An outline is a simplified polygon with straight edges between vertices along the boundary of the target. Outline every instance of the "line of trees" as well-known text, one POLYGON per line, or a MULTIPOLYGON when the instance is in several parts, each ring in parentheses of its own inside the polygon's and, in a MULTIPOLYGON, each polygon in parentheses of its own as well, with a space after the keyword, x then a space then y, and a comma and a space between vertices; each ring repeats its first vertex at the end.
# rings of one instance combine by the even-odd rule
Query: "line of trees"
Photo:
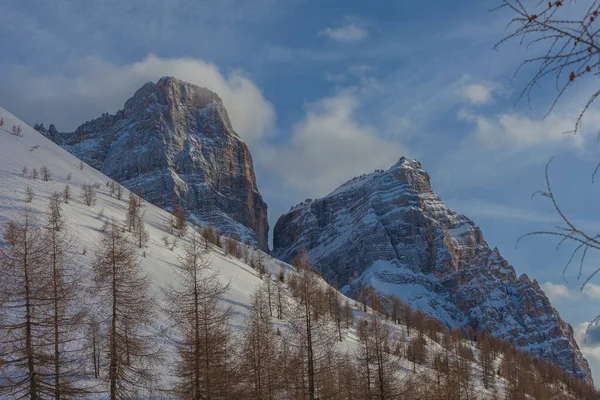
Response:
MULTIPOLYGON (((495 391, 500 399, 559 398, 565 392, 579 399, 598 398, 592 387, 547 362, 517 351, 507 343, 470 329, 451 331, 395 297, 380 297, 370 287, 362 290, 365 306, 352 305, 334 287, 325 283, 302 252, 294 261, 296 272, 270 274, 264 254, 233 238, 222 239, 212 227, 190 229, 182 244, 172 284, 163 286, 161 302, 153 296, 141 257, 140 232, 147 232, 144 222, 144 203, 141 195, 130 195, 123 223, 105 218, 101 210, 97 218, 105 220, 98 244, 90 258, 90 279, 85 276, 64 216, 65 193, 54 193, 50 198, 43 220, 26 203, 18 219, 6 222, 0 254, 0 398, 69 399, 96 396, 118 399, 159 397, 189 399, 476 399, 479 384, 489 389, 499 388, 498 379, 506 383, 504 392, 495 391), (229 291, 210 264, 211 245, 223 245, 226 253, 246 261, 263 281, 252 297, 243 330, 231 329, 236 313, 222 301, 229 291)), ((96 191, 98 185, 86 184, 87 189, 96 191)))

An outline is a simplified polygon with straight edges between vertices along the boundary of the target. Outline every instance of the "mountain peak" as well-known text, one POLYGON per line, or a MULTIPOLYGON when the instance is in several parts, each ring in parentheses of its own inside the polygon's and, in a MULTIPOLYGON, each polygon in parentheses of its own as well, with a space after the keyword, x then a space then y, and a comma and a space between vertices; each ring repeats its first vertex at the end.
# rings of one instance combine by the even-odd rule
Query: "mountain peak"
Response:
POLYGON ((40 127, 44 134, 70 152, 134 192, 140 187, 148 201, 170 210, 176 205, 183 205, 190 219, 212 225, 226 236, 236 236, 268 251, 268 233, 267 208, 257 188, 252 159, 248 147, 234 130, 219 96, 210 90, 172 77, 167 76, 145 84, 125 103, 124 108, 113 115, 105 114, 78 127, 75 132, 54 134, 40 127))
POLYGON ((401 156, 398 162, 391 167, 394 168, 398 168, 402 167, 407 168, 411 168, 422 169, 421 163, 415 159, 405 156, 401 156))
POLYGON ((417 192, 431 192, 430 180, 429 176, 423 169, 420 162, 410 157, 402 156, 397 163, 392 166, 388 171, 388 172, 392 174, 395 180, 408 184, 411 189, 417 192))
POLYGON ((171 107, 175 107, 186 106, 200 109, 214 103, 222 106, 222 99, 214 92, 206 88, 177 79, 177 78, 166 76, 159 79, 156 83, 150 82, 143 85, 125 104, 124 110, 136 110, 141 107, 144 109, 155 104, 164 105, 171 107))
POLYGON ((307 205, 298 206, 280 217, 274 229, 274 254, 284 261, 293 259, 300 250, 305 250, 313 263, 328 280, 347 283, 342 291, 356 299, 365 288, 372 288, 383 296, 393 295, 454 328, 467 325, 513 343, 518 347, 556 363, 564 370, 591 381, 590 369, 574 338, 572 327, 563 321, 537 283, 524 274, 518 276, 497 249, 490 249, 480 230, 472 221, 448 208, 431 189, 428 175, 417 160, 402 156, 397 163, 385 172, 379 171, 353 179, 323 198, 314 200, 307 205))

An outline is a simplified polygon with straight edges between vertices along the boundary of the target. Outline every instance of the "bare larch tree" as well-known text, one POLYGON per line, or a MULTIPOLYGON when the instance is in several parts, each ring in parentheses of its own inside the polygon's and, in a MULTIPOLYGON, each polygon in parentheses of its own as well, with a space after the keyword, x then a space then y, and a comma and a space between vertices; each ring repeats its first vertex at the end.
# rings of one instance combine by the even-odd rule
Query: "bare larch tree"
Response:
POLYGON ((278 382, 279 370, 277 363, 277 357, 279 344, 277 335, 271 319, 271 314, 269 310, 268 294, 265 290, 266 283, 257 288, 252 299, 252 308, 247 320, 248 329, 245 333, 242 346, 242 369, 247 378, 244 395, 249 399, 262 400, 277 398, 281 387, 278 382))
POLYGON ((220 305, 218 301, 228 290, 228 285, 222 284, 217 273, 211 270, 207 252, 199 234, 194 230, 189 241, 184 247, 184 253, 175 271, 177 282, 164 289, 166 304, 165 310, 175 328, 172 340, 176 350, 176 359, 173 366, 173 372, 177 382, 174 390, 180 398, 197 400, 204 399, 224 399, 231 395, 234 385, 232 370, 230 329, 228 323, 231 316, 231 308, 220 305))
POLYGON ((5 246, 0 247, 0 297, 2 306, 0 310, 0 352, 6 376, 0 382, 0 394, 13 398, 26 398, 37 400, 50 392, 49 388, 52 384, 50 369, 52 364, 47 343, 53 337, 44 320, 45 314, 39 311, 48 309, 48 289, 51 285, 51 275, 46 267, 48 246, 43 237, 43 233, 31 208, 25 207, 19 215, 19 222, 9 221, 4 225, 4 236, 5 246))
POLYGON ((51 306, 46 319, 46 324, 53 333, 53 347, 52 351, 54 372, 53 397, 57 400, 82 396, 85 392, 84 387, 79 384, 84 375, 83 364, 80 359, 84 344, 82 339, 85 310, 81 305, 83 301, 83 291, 82 280, 77 268, 72 259, 74 240, 66 233, 64 217, 61 210, 61 196, 58 192, 51 196, 46 213, 46 233, 44 237, 46 244, 48 259, 47 263, 51 268, 51 287, 46 297, 51 301, 51 306))
POLYGON ((106 338, 105 348, 108 371, 106 377, 110 399, 131 398, 146 391, 156 384, 153 372, 153 363, 159 355, 153 345, 150 326, 154 319, 154 300, 150 293, 148 276, 143 272, 135 247, 123 233, 123 228, 113 220, 101 235, 92 268, 94 281, 99 300, 101 320, 105 322, 101 325, 102 336, 106 338))

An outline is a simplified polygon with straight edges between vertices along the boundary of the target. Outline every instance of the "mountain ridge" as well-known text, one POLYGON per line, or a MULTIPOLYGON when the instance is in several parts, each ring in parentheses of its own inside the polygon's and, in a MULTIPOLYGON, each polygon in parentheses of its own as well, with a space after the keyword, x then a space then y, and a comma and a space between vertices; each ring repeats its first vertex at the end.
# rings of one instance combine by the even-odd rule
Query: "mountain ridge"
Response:
POLYGON ((517 275, 514 269, 501 255, 497 248, 491 249, 484 240, 481 230, 466 216, 458 214, 446 206, 431 188, 429 176, 418 161, 407 157, 403 157, 387 171, 380 170, 349 180, 324 197, 300 203, 279 218, 274 229, 274 255, 289 262, 302 250, 307 251, 310 258, 327 279, 339 281, 345 294, 359 298, 365 287, 373 287, 380 295, 394 295, 444 322, 447 326, 456 327, 469 325, 515 343, 518 347, 557 363, 561 368, 591 381, 590 369, 573 336, 573 328, 564 321, 553 307, 536 280, 532 280, 525 274, 517 275))

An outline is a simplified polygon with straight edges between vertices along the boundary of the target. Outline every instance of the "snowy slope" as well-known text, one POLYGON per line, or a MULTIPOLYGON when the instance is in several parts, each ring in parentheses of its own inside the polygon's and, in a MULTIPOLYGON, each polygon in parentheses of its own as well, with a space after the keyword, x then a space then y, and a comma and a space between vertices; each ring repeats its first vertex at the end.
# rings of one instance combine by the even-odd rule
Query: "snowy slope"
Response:
MULTIPOLYGON (((24 205, 26 187, 30 186, 35 191, 36 195, 32 203, 33 208, 41 213, 44 212, 51 194, 56 191, 61 192, 67 182, 67 175, 71 174, 71 181, 73 201, 62 207, 66 211, 69 230, 77 240, 77 245, 82 251, 87 250, 79 261, 86 265, 91 259, 103 221, 97 217, 101 210, 106 218, 124 219, 126 211, 128 193, 126 190, 122 201, 109 196, 105 183, 111 179, 88 166, 79 170, 80 160, 46 138, 0 107, 0 116, 4 118, 4 128, 10 129, 13 124, 22 126, 24 137, 17 137, 1 130, 0 139, 0 226, 8 219, 17 217, 19 211, 24 205), (88 207, 79 200, 79 189, 83 183, 100 183, 96 207, 88 207), (30 172, 35 168, 40 169, 44 164, 52 172, 52 181, 46 182, 41 179, 34 180, 28 176, 22 177, 22 168, 26 165, 30 172)), ((150 204, 146 204, 146 222, 151 238, 143 262, 152 278, 154 292, 159 295, 159 288, 171 281, 172 264, 177 262, 176 254, 165 247, 161 240, 164 233, 162 229, 170 217, 167 212, 150 204)), ((231 282, 228 300, 235 305, 248 305, 250 297, 256 286, 262 282, 254 270, 241 262, 218 252, 211 252, 211 261, 219 271, 224 282, 231 282)))
MULTIPOLYGON (((67 182, 67 175, 71 174, 70 184, 73 190, 73 201, 63 206, 69 232, 76 238, 80 253, 78 261, 82 268, 87 268, 93 256, 102 222, 97 215, 102 211, 105 217, 123 220, 126 210, 128 192, 120 201, 110 196, 106 184, 108 178, 88 165, 79 170, 79 160, 0 107, 0 115, 5 123, 3 128, 9 131, 13 124, 22 126, 23 137, 16 137, 5 131, 0 131, 0 232, 6 219, 17 218, 19 210, 24 206, 25 190, 29 184, 37 194, 31 205, 36 212, 43 213, 50 197, 53 192, 62 190, 67 182), (85 183, 100 183, 97 204, 92 208, 85 205, 78 198, 80 186, 85 183), (45 164, 52 172, 52 181, 46 182, 40 179, 34 180, 29 175, 24 177, 21 171, 25 165, 30 171, 34 168, 40 169, 45 164)), ((213 268, 218 271, 223 282, 229 283, 229 291, 222 301, 233 306, 236 315, 230 323, 239 332, 244 329, 244 320, 250 308, 250 299, 257 286, 263 282, 252 268, 240 261, 224 254, 221 249, 215 248, 209 253, 213 268)), ((150 204, 146 204, 146 221, 150 236, 149 246, 145 251, 147 256, 141 259, 146 270, 151 276, 153 293, 160 299, 161 294, 160 288, 172 281, 174 266, 177 262, 177 254, 182 248, 181 244, 173 252, 165 247, 161 239, 164 234, 163 227, 170 216, 167 212, 150 204)), ((483 398, 493 398, 494 394, 491 390, 485 390, 481 385, 481 368, 476 364, 472 364, 473 380, 483 398)), ((287 274, 294 273, 294 268, 280 261, 265 255, 269 270, 275 275, 283 268, 287 274)), ((338 346, 342 349, 352 353, 357 350, 357 334, 352 329, 338 346)), ((402 373, 412 375, 414 366, 407 360, 402 360, 402 373)), ((433 375, 435 372, 417 364, 416 373, 433 375)), ((496 392, 501 394, 504 389, 504 380, 497 379, 496 392)), ((428 340, 430 352, 441 347, 438 343, 428 340)), ((356 320, 362 315, 352 300, 356 320)), ((405 328, 401 325, 391 325, 395 332, 405 328)), ((157 327, 167 323, 157 320, 157 327)), ((285 324, 279 320, 276 324, 285 324)))

